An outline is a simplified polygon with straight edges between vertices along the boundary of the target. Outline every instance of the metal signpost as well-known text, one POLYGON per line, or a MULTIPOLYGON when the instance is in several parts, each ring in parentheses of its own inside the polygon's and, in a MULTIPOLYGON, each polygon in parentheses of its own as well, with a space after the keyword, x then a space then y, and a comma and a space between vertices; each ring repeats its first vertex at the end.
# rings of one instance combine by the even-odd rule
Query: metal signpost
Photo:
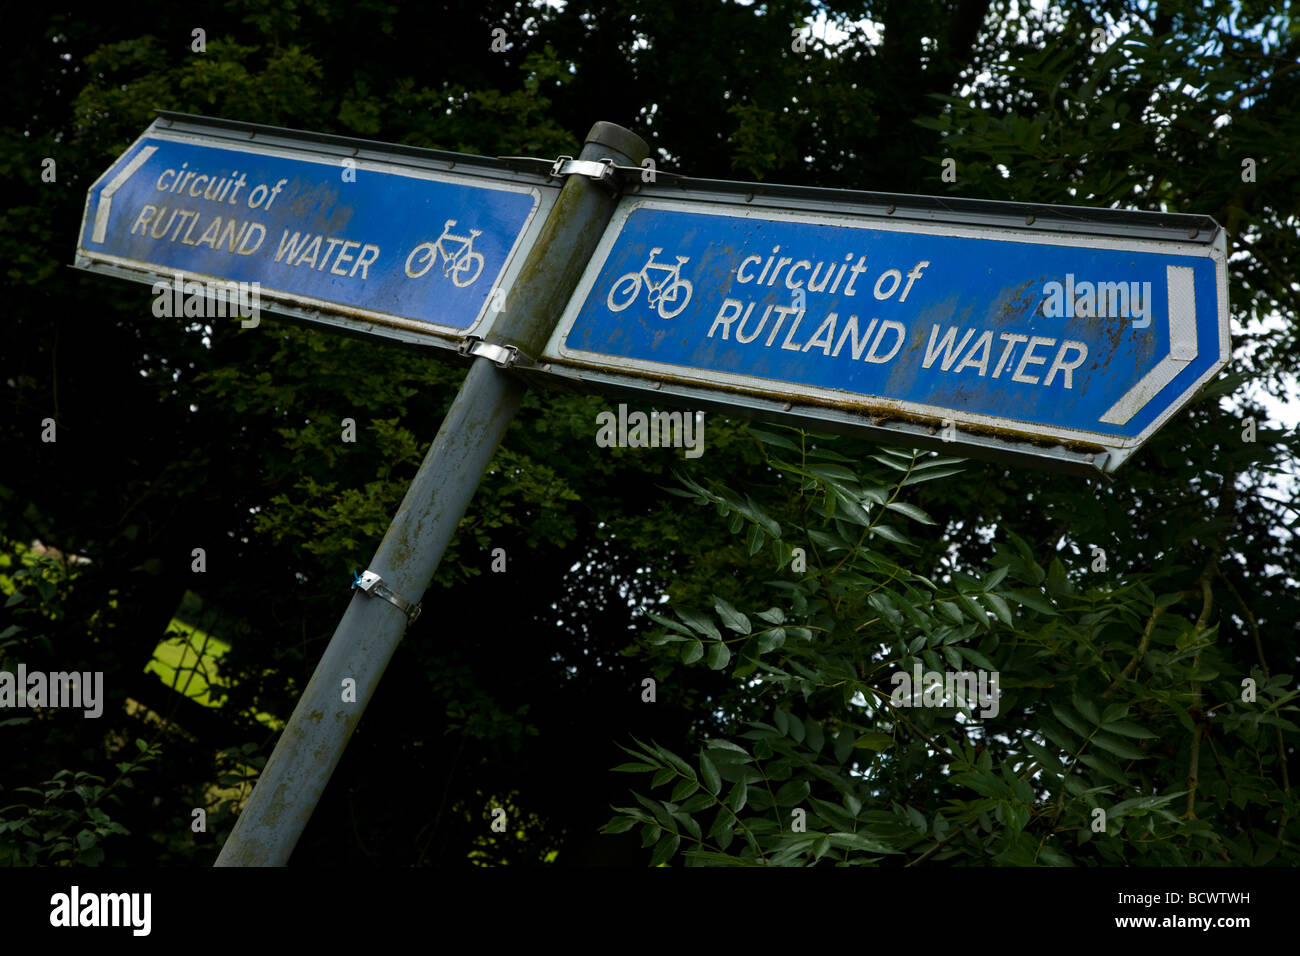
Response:
POLYGON ((580 155, 542 164, 396 147, 176 114, 162 117, 92 186, 76 254, 79 268, 152 283, 174 278, 178 300, 190 284, 258 282, 272 310, 351 331, 454 347, 475 359, 374 558, 353 584, 353 598, 217 860, 217 866, 285 865, 406 628, 419 614, 421 598, 526 389, 522 381, 504 371, 539 353, 615 208, 621 172, 639 171, 649 149, 639 137, 611 123, 595 124, 580 155))
POLYGON ((680 180, 673 186, 643 187, 623 200, 545 353, 546 371, 590 383, 806 424, 826 425, 888 440, 1078 470, 1113 470, 1227 363, 1229 352, 1225 240, 1221 229, 1207 217, 1022 205, 680 180))
POLYGON ((178 304, 195 287, 252 282, 269 309, 341 330, 451 348, 475 360, 374 558, 353 583, 353 598, 218 859, 217 866, 283 865, 289 857, 365 709, 525 391, 526 372, 556 382, 932 447, 1077 471, 1113 470, 1207 382, 1229 359, 1225 240, 1209 217, 1038 206, 697 180, 659 173, 660 182, 643 183, 647 144, 622 127, 597 122, 578 159, 488 159, 160 112, 160 117, 90 189, 75 262, 82 269, 174 287, 178 304))
POLYGON ((145 282, 173 281, 180 302, 187 286, 255 284, 262 307, 344 330, 455 348, 465 335, 483 336, 513 286, 526 248, 534 241, 560 190, 557 181, 502 160, 296 132, 251 124, 161 112, 158 119, 89 190, 75 266, 145 282))

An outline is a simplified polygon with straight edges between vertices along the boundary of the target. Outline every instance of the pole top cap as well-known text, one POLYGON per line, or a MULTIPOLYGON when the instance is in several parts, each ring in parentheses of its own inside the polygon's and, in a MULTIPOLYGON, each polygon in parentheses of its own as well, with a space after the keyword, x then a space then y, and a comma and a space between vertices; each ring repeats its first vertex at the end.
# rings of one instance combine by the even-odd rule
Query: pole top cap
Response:
POLYGON ((631 160, 634 165, 639 163, 649 155, 649 146, 641 137, 626 128, 610 122, 599 121, 592 126, 586 138, 586 143, 599 145, 619 153, 631 160))

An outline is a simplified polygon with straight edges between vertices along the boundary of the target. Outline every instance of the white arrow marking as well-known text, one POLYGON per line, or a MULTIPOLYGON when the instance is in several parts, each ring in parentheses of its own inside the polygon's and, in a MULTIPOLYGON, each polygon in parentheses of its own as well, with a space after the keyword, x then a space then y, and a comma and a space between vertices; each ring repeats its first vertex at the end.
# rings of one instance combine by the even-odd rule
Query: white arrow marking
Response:
POLYGON ((93 242, 102 244, 105 240, 113 194, 125 184, 129 179, 151 156, 157 150, 156 146, 147 146, 138 155, 127 164, 101 192, 99 197, 92 236, 93 242))
POLYGON ((1099 419, 1103 424, 1124 425, 1194 360, 1198 353, 1194 282, 1194 271, 1191 267, 1167 266, 1167 285, 1169 305, 1170 353, 1122 397, 1099 419))

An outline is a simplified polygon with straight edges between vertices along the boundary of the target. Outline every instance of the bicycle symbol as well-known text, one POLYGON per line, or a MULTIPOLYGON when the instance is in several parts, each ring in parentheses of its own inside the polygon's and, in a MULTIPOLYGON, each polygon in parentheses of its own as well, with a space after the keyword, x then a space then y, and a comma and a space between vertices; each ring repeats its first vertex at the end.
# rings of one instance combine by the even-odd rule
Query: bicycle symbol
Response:
POLYGON ((692 283, 681 277, 681 267, 690 260, 690 256, 676 256, 676 265, 671 266, 655 261, 655 256, 663 251, 661 247, 653 247, 646 263, 638 272, 630 272, 619 277, 612 286, 607 297, 607 305, 611 312, 621 312, 636 300, 644 283, 648 289, 647 301, 650 306, 656 308, 663 319, 671 319, 685 309, 693 293, 692 283), (667 273, 657 282, 653 281, 648 273, 652 269, 667 273), (615 304, 617 298, 623 300, 621 304, 615 304))
POLYGON ((427 273, 439 254, 442 258, 442 269, 444 276, 449 276, 455 285, 462 288, 470 285, 479 277, 484 265, 484 256, 472 250, 473 239, 482 234, 481 230, 469 229, 469 236, 458 236, 450 233, 450 228, 456 225, 457 220, 449 219, 445 223, 443 232, 435 242, 425 242, 416 246, 409 255, 405 265, 406 276, 417 279, 427 273), (444 244, 444 240, 457 244, 450 254, 444 244), (420 260, 413 271, 412 264, 418 256, 420 260))

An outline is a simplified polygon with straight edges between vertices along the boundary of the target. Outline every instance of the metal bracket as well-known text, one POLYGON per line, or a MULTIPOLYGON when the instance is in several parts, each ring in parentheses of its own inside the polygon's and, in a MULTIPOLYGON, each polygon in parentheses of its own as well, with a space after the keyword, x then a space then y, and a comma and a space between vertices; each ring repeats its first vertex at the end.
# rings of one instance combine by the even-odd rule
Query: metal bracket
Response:
POLYGON ((642 175, 648 171, 653 171, 653 178, 648 182, 685 185, 689 178, 681 174, 642 166, 620 165, 607 158, 598 162, 574 160, 571 156, 563 155, 554 160, 537 157, 507 156, 498 159, 553 178, 571 174, 587 175, 607 185, 615 185, 621 173, 626 180, 639 184, 646 181, 642 175), (601 171, 596 168, 602 164, 612 172, 601 171))
POLYGON ((607 158, 596 161, 575 159, 567 155, 562 155, 555 160, 549 173, 550 177, 557 178, 570 175, 581 175, 589 178, 614 193, 619 193, 619 182, 615 172, 629 168, 616 166, 612 159, 607 158))
POLYGON ((487 358, 499 367, 505 369, 517 364, 522 365, 534 365, 533 360, 513 345, 501 346, 486 342, 480 336, 468 335, 457 346, 458 355, 487 358))
POLYGON ((615 167, 614 161, 607 158, 599 161, 579 160, 567 155, 562 155, 555 160, 549 176, 556 178, 573 174, 584 175, 598 181, 613 179, 615 167))
POLYGON ((380 576, 371 570, 366 570, 359 578, 353 571, 354 577, 352 588, 359 589, 368 596, 378 597, 389 602, 401 610, 408 616, 408 626, 414 623, 419 616, 422 608, 421 603, 413 603, 395 592, 385 584, 380 576))

